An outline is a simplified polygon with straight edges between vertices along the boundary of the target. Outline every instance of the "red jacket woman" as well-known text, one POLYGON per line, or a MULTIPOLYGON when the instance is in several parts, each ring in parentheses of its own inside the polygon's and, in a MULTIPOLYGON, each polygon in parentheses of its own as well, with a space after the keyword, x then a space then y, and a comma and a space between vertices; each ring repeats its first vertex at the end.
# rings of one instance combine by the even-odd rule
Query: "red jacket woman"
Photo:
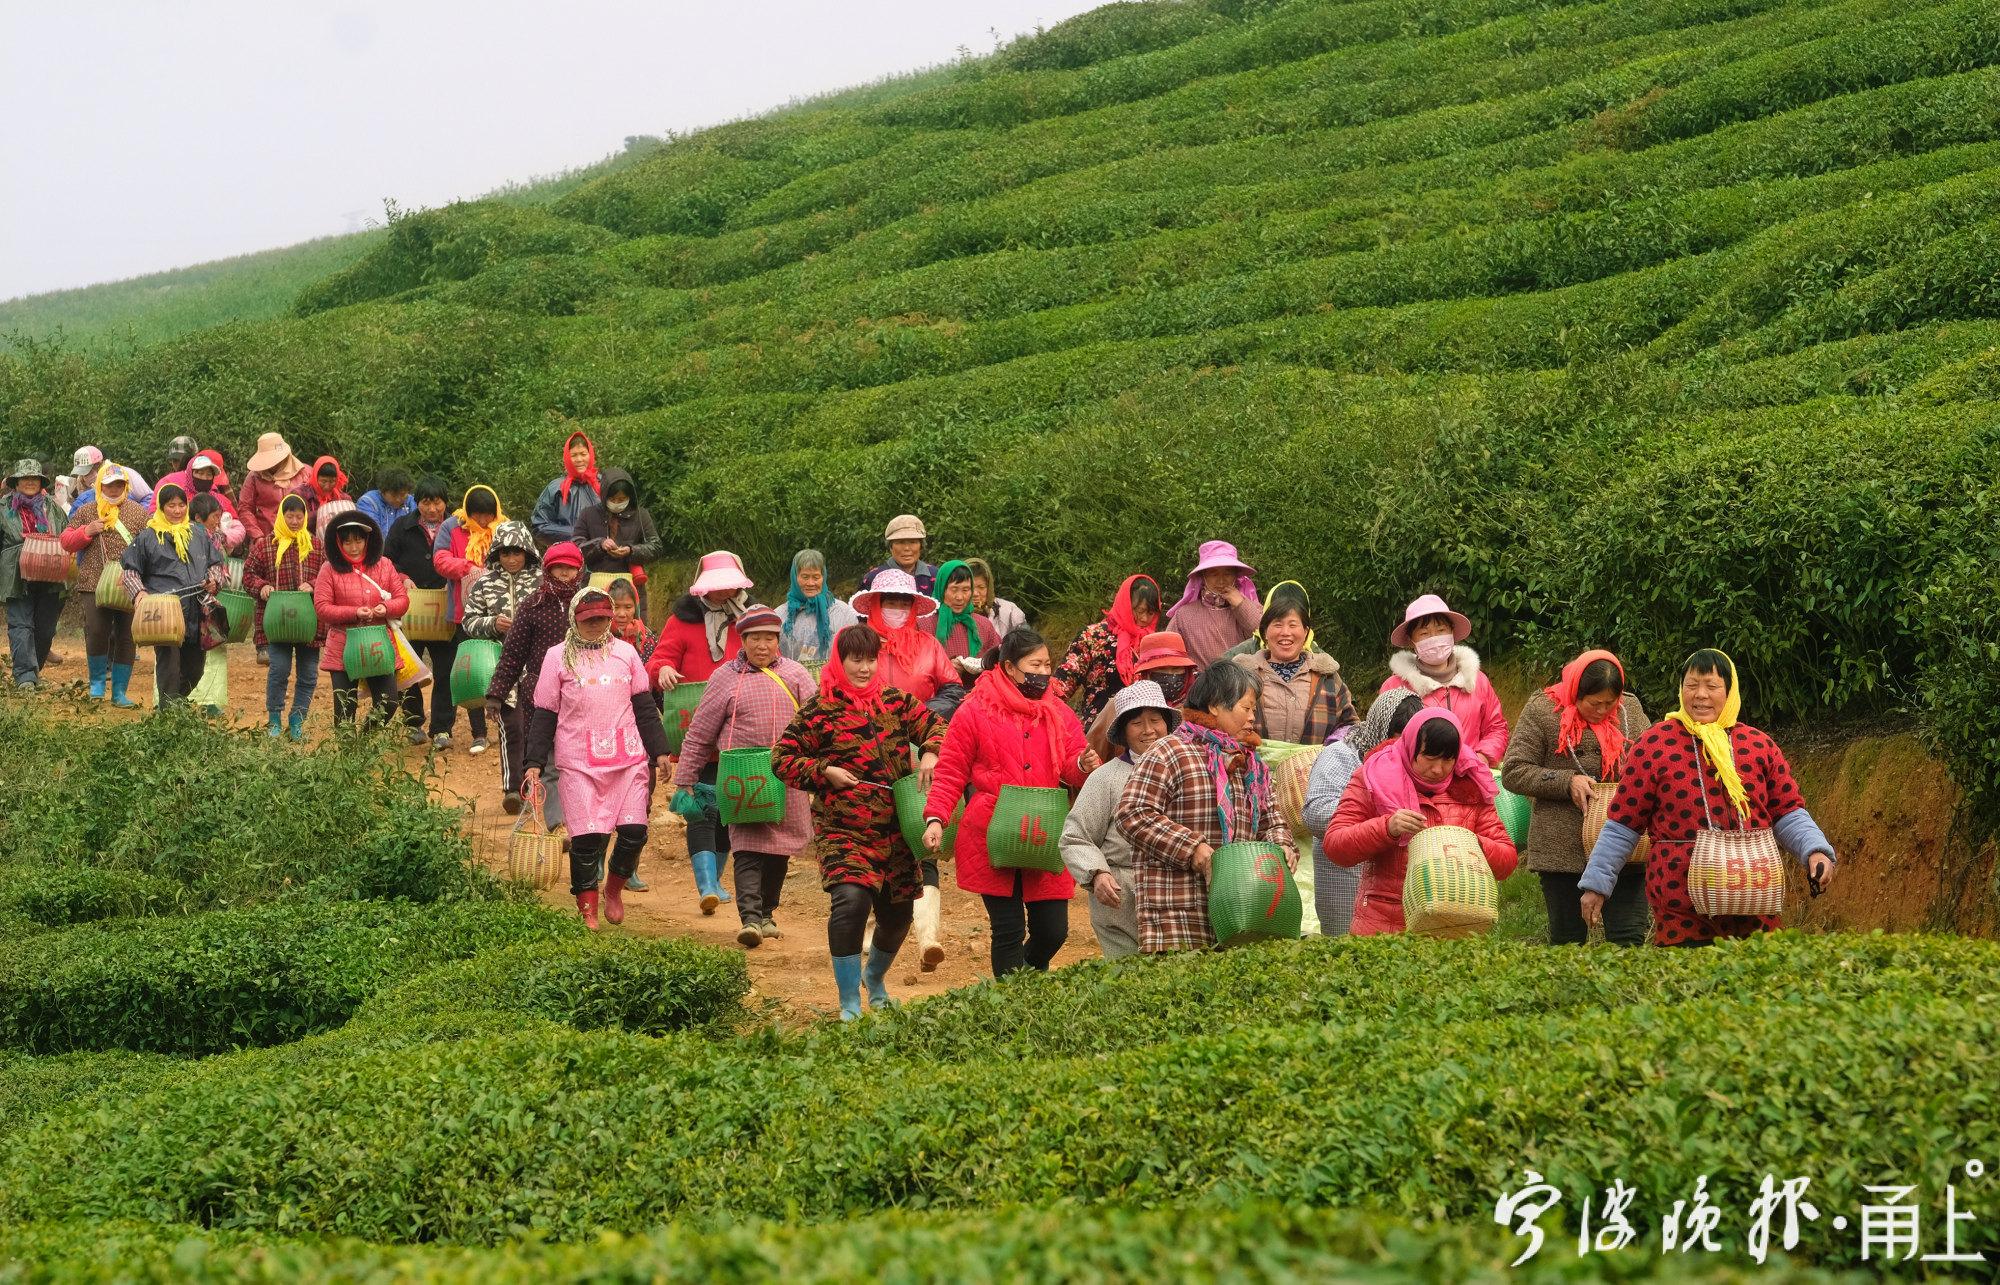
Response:
POLYGON ((1457 718, 1450 711, 1428 709, 1411 720, 1400 737, 1374 750, 1351 779, 1322 841, 1328 860, 1341 867, 1364 866, 1351 931, 1356 936, 1404 932, 1402 897, 1408 858, 1408 840, 1418 829, 1441 825, 1457 826, 1474 833, 1496 880, 1503 880, 1515 870, 1519 857, 1493 803, 1495 788, 1489 771, 1463 742, 1457 718))
POLYGON ((377 617, 372 623, 390 624, 401 619, 408 611, 407 581, 382 554, 383 537, 371 519, 357 512, 345 515, 328 532, 326 559, 316 574, 313 587, 315 611, 326 635, 320 667, 323 672, 344 672, 346 627, 364 623, 359 616, 360 609, 387 607, 386 617, 377 617), (340 533, 365 526, 366 548, 363 557, 350 563, 339 543, 340 533))

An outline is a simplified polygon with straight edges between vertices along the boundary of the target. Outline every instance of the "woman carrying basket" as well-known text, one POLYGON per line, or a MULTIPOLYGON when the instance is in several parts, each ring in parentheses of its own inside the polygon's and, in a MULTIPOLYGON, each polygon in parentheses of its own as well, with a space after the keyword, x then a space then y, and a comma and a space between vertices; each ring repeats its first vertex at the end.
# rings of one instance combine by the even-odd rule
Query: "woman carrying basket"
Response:
POLYGON ((1449 710, 1428 707, 1409 721, 1398 738, 1373 751, 1350 782, 1322 841, 1327 858, 1339 867, 1365 865, 1351 928, 1352 936, 1404 932, 1403 894, 1411 837, 1433 825, 1457 826, 1473 833, 1496 881, 1505 879, 1516 867, 1519 858, 1494 805, 1498 787, 1491 772, 1466 743, 1457 716, 1449 710))
POLYGON ((1580 912, 1587 925, 1603 923, 1603 911, 1641 834, 1652 838, 1652 852, 1646 866, 1646 892, 1656 927, 1657 946, 1708 945, 1717 937, 1740 937, 1779 927, 1778 914, 1703 914, 1696 907, 1691 872, 1699 846, 1729 850, 1720 888, 1727 894, 1759 892, 1773 901, 1782 900, 1782 874, 1775 874, 1777 846, 1798 855, 1816 895, 1830 883, 1837 863, 1833 848, 1807 811, 1784 754, 1766 733, 1738 721, 1742 693, 1733 660, 1718 650, 1702 648, 1683 662, 1679 707, 1630 746, 1609 817, 1580 880, 1580 912))
POLYGON ((1256 753, 1256 680, 1249 672, 1229 662, 1217 662, 1202 671, 1188 694, 1184 721, 1139 760, 1118 801, 1117 820, 1131 843, 1136 879, 1139 949, 1149 954, 1214 946, 1216 939, 1208 908, 1208 887, 1215 850, 1231 842, 1256 841, 1279 846, 1289 867, 1296 868, 1297 850, 1272 794, 1269 774, 1256 753))
POLYGON ((1045 971, 1068 936, 1068 903, 1076 885, 1060 858, 1060 821, 1048 826, 1025 814, 1021 822, 1044 843, 1049 862, 1031 867, 994 866, 987 833, 1006 786, 1077 790, 1100 762, 1088 748, 1080 721, 1052 689, 1053 666, 1045 640, 1032 629, 1017 629, 985 656, 986 668, 951 722, 926 802, 924 842, 928 855, 940 852, 945 826, 971 785, 954 849, 959 887, 982 897, 991 923, 991 966, 996 977, 1027 967, 1045 971))
POLYGON ((871 1008, 889 1004, 886 976, 911 927, 914 907, 923 890, 920 867, 899 826, 893 787, 911 772, 912 751, 918 755, 916 773, 921 790, 929 787, 947 725, 908 693, 885 685, 880 670, 881 637, 864 626, 851 626, 835 635, 834 656, 821 671, 818 695, 804 705, 780 737, 773 755, 773 771, 788 787, 813 794, 813 822, 822 881, 831 899, 828 940, 843 1021, 859 1017, 864 979, 871 1008), (871 911, 876 924, 864 971, 861 946, 871 911))
MULTIPOLYGON (((1547 909, 1551 944, 1584 944, 1589 930, 1581 916, 1579 879, 1588 856, 1583 837, 1586 813, 1599 789, 1609 790, 1619 777, 1628 745, 1644 732, 1648 722, 1638 697, 1626 689, 1623 665, 1610 651, 1589 650, 1568 662, 1556 683, 1529 698, 1513 730, 1503 762, 1503 786, 1534 801, 1523 857, 1527 868, 1539 876, 1547 909)), ((1620 869, 1604 915, 1606 940, 1619 945, 1643 945, 1649 928, 1643 864, 1629 864, 1620 869)))
POLYGON ((321 650, 326 634, 325 622, 318 620, 312 641, 298 644, 269 641, 265 626, 268 603, 274 592, 311 591, 326 557, 313 543, 304 498, 289 494, 281 500, 274 517, 274 530, 254 542, 245 560, 243 586, 256 602, 254 639, 259 650, 267 656, 266 704, 270 738, 280 737, 287 687, 295 683, 289 717, 284 729, 295 742, 304 740, 306 722, 318 680, 321 650))
POLYGON ((154 646, 157 682, 162 706, 185 702, 201 679, 206 661, 201 639, 204 604, 221 585, 224 558, 206 529, 190 521, 188 496, 178 485, 166 484, 156 490, 157 510, 121 556, 126 588, 137 608, 148 597, 164 594, 177 596, 184 627, 181 642, 154 646))
POLYGON ((407 581, 383 554, 383 536, 372 520, 355 509, 335 516, 326 530, 328 553, 314 581, 314 607, 319 620, 328 627, 320 668, 331 676, 333 718, 337 727, 354 723, 360 687, 365 686, 370 694, 372 722, 385 725, 398 709, 394 671, 350 672, 346 648, 349 630, 385 628, 403 617, 408 609, 407 581))
POLYGON ((784 799, 778 784, 719 772, 722 756, 732 750, 774 747, 799 710, 817 696, 817 683, 803 666, 780 655, 781 620, 774 608, 751 604, 735 622, 741 652, 712 672, 689 724, 674 769, 674 809, 685 817, 702 808, 694 787, 712 783, 723 806, 717 831, 734 850, 735 897, 742 925, 736 940, 747 949, 783 935, 775 922, 789 859, 805 848, 812 836, 810 809, 803 800, 784 799), (774 820, 730 821, 731 809, 753 809, 760 805, 758 794, 783 800, 782 815, 774 820))
POLYGON ((127 547, 149 520, 146 510, 131 495, 131 476, 123 466, 106 461, 98 468, 94 495, 79 504, 59 538, 63 550, 78 555, 74 592, 82 610, 91 698, 102 699, 109 692, 114 707, 137 708, 127 695, 137 651, 131 633, 132 614, 99 604, 97 591, 106 566, 118 567, 127 547))
POLYGON ((629 644, 612 636, 612 603, 607 593, 586 588, 570 597, 565 640, 547 650, 539 660, 527 735, 524 788, 531 799, 542 790, 542 768, 554 762, 564 821, 570 835, 571 890, 586 928, 597 929, 601 878, 603 918, 616 925, 624 919, 622 895, 648 839, 652 770, 667 767, 667 738, 641 657, 629 644), (603 877, 608 848, 609 874, 603 877))
POLYGON ((1062 832, 1061 847, 1066 868, 1088 894, 1091 923, 1104 957, 1110 960, 1139 953, 1136 883, 1130 842, 1116 822, 1115 812, 1136 764, 1154 744, 1171 733, 1182 721, 1181 711, 1166 700, 1157 683, 1142 678, 1120 689, 1108 707, 1112 716, 1107 736, 1117 756, 1102 763, 1089 777, 1069 813, 1062 832))

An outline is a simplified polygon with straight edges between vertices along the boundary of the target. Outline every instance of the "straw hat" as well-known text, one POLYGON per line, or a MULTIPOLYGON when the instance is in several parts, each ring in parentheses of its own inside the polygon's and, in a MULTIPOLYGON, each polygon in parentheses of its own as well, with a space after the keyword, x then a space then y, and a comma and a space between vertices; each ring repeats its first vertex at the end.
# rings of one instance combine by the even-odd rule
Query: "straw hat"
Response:
POLYGON ((280 464, 293 455, 293 451, 281 433, 273 431, 262 434, 258 439, 256 452, 247 461, 246 468, 252 472, 262 472, 280 464))
POLYGON ((936 599, 919 591, 914 577, 897 567, 877 572, 870 589, 857 593, 849 603, 857 614, 865 618, 873 618, 883 596, 898 595, 910 597, 914 600, 912 610, 917 618, 936 613, 939 604, 936 599))

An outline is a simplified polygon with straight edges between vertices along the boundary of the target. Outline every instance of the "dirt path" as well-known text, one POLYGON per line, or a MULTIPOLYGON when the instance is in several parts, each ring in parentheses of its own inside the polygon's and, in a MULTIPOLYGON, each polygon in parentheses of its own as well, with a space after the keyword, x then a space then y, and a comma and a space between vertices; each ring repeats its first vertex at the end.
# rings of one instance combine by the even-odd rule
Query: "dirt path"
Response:
MULTIPOLYGON (((754 1005, 769 1003, 788 1020, 819 1018, 838 1011, 825 938, 829 901, 819 882, 816 865, 809 856, 793 860, 776 919, 786 935, 747 951, 754 1005)), ((651 839, 638 868, 650 891, 627 894, 624 932, 686 937, 735 951, 740 922, 729 902, 710 917, 700 912, 680 818, 666 811, 664 795, 657 802, 651 839)), ((464 718, 459 719, 450 751, 433 756, 427 748, 404 750, 405 761, 417 771, 430 759, 439 799, 462 808, 476 855, 497 873, 504 873, 512 818, 503 813, 497 749, 477 757, 469 753, 470 735, 464 718)), ((890 976, 890 989, 898 999, 939 993, 990 977, 985 911, 978 897, 958 891, 947 866, 944 879, 942 936, 947 958, 933 974, 918 971, 913 935, 890 976)), ((266 669, 257 664, 253 646, 229 646, 229 719, 233 726, 263 728, 266 669)), ((61 660, 43 675, 51 685, 85 682, 82 635, 65 629, 55 645, 61 660)), ((1071 934, 1055 966, 1098 956, 1087 908, 1080 898, 1071 902, 1071 934)), ((323 681, 314 699, 308 737, 316 741, 331 731, 329 688, 323 681)), ((151 651, 142 649, 132 684, 133 699, 152 702, 151 651)), ((541 894, 548 904, 574 910, 565 881, 541 894)))

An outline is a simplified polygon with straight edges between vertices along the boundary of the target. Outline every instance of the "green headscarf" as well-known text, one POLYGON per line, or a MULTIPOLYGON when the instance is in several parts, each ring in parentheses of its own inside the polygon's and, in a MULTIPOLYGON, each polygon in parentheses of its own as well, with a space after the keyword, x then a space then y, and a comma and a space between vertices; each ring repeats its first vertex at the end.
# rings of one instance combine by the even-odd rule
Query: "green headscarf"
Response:
POLYGON ((945 605, 944 596, 952 577, 958 571, 963 569, 970 577, 971 569, 965 560, 950 560, 937 569, 934 584, 939 605, 937 615, 936 636, 941 644, 947 643, 954 627, 963 624, 966 634, 968 655, 977 658, 982 653, 976 613, 969 598, 964 611, 955 611, 945 605))

